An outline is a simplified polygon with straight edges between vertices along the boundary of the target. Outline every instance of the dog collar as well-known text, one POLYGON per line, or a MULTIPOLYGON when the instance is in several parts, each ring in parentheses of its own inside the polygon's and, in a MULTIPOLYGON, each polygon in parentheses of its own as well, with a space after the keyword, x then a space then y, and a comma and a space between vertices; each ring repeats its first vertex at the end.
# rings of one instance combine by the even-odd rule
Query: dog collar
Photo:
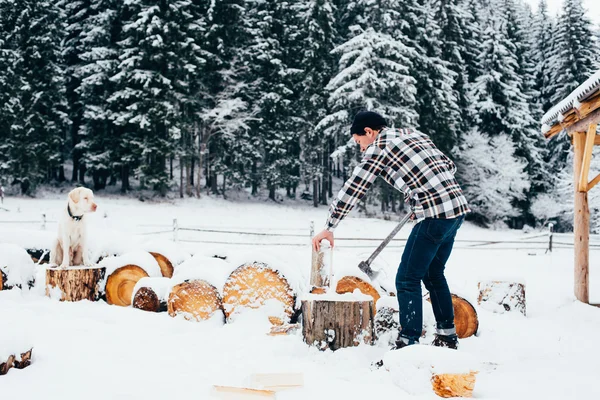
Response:
POLYGON ((69 215, 73 220, 78 222, 79 221, 83 218, 83 215, 79 216, 75 216, 71 213, 69 204, 67 207, 67 210, 69 215))

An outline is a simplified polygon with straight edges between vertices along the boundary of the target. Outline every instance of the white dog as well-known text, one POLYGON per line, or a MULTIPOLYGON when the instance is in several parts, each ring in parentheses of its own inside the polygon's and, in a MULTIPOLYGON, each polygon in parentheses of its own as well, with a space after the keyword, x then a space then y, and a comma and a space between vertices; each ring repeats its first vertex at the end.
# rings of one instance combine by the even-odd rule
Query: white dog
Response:
POLYGON ((58 230, 58 236, 54 248, 51 252, 50 257, 50 263, 60 266, 61 269, 65 269, 70 265, 91 265, 86 247, 86 237, 85 214, 96 211, 97 206, 94 202, 94 196, 92 190, 80 187, 73 190, 69 193, 67 205, 63 211, 59 221, 58 230))

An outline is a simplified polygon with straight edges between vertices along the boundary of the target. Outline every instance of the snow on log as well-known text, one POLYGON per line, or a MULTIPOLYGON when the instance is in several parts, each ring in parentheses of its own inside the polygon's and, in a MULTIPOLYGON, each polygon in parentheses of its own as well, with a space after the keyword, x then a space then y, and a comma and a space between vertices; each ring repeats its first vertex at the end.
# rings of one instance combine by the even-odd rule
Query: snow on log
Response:
POLYGON ((374 338, 374 302, 370 296, 355 294, 348 294, 340 295, 336 294, 314 295, 310 294, 301 300, 303 337, 305 342, 322 350, 336 350, 342 348, 357 346, 361 343, 373 344, 374 338))
POLYGON ((523 283, 503 281, 483 281, 478 283, 479 292, 478 303, 481 307, 497 313, 501 313, 517 311, 526 316, 526 309, 525 286, 523 283))
POLYGON ((412 395, 417 396, 427 395, 433 390, 437 395, 445 398, 452 397, 472 397, 477 371, 483 364, 472 355, 451 349, 429 346, 414 345, 386 353, 383 359, 383 364, 390 373, 393 382, 403 390, 412 395))
POLYGON ((0 290, 7 290, 16 287, 27 289, 33 286, 35 274, 35 265, 26 250, 14 244, 4 243, 0 245, 0 290))
POLYGON ((344 276, 337 282, 336 287, 336 291, 338 294, 353 293, 357 288, 360 292, 373 298, 374 303, 375 305, 381 296, 372 284, 358 277, 354 276, 344 276))
POLYGON ((158 277, 162 276, 161 270, 155 258, 149 253, 145 251, 133 251, 117 257, 108 257, 102 260, 99 265, 106 268, 105 278, 100 285, 101 290, 104 288, 107 303, 112 305, 127 306, 131 306, 133 290, 139 280, 145 277, 158 277))
POLYGON ((386 334, 391 333, 387 339, 390 346, 395 344, 395 342, 399 328, 399 313, 395 308, 383 305, 382 307, 378 305, 374 319, 374 331, 376 340, 380 340, 384 338, 386 334))
POLYGON ((59 299, 61 301, 77 301, 84 300, 97 301, 99 297, 99 288, 101 280, 104 278, 105 271, 105 267, 69 267, 66 269, 60 269, 57 267, 48 267, 46 270, 46 296, 59 299))
POLYGON ((213 285, 203 280, 193 280, 174 285, 170 293, 167 304, 169 316, 175 317, 181 314, 187 320, 192 320, 199 321, 211 319, 215 315, 223 315, 222 301, 218 291, 213 285))
MULTIPOLYGON (((479 326, 478 317, 476 310, 470 302, 464 298, 454 294, 451 294, 454 312, 454 321, 457 334, 460 339, 467 338, 476 334, 479 326)), ((430 295, 427 293, 426 300, 431 303, 430 295)))
POLYGON ((166 277, 172 277, 174 272, 174 268, 187 260, 191 257, 189 252, 176 243, 166 240, 153 240, 143 244, 143 249, 149 252, 155 258, 159 265, 163 276, 166 277))
POLYGON ((276 325, 280 325, 289 322, 294 313, 295 295, 286 277, 266 264, 258 262, 243 264, 232 272, 228 278, 223 288, 223 304, 226 317, 230 319, 244 308, 261 308, 267 303, 280 305, 279 310, 269 306, 269 320, 276 325))
POLYGON ((157 312, 162 312, 167 311, 167 299, 171 289, 172 283, 171 279, 164 277, 146 277, 139 280, 136 284, 133 290, 132 307, 146 311, 157 312))

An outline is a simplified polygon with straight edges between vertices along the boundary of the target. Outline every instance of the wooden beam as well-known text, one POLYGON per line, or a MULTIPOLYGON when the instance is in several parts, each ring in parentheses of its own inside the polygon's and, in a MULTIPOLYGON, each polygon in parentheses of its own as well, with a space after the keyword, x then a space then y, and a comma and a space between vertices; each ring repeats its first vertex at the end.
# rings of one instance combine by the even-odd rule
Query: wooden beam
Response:
POLYGON ((600 123, 600 109, 597 109, 592 112, 585 118, 581 120, 566 128, 568 133, 572 134, 575 132, 586 132, 590 124, 596 124, 600 123))
POLYGON ((574 132, 573 136, 574 152, 573 165, 575 192, 574 197, 574 293, 576 298, 580 301, 587 304, 589 303, 589 209, 587 192, 579 192, 578 186, 583 165, 583 156, 585 148, 585 133, 581 132, 574 132))
POLYGON ((588 129, 585 140, 585 145, 583 155, 582 168, 580 174, 578 188, 580 192, 587 192, 588 180, 589 172, 591 161, 594 143, 596 134, 597 126, 596 124, 591 124, 588 129))
POLYGON ((600 183, 600 174, 598 174, 593 180, 588 183, 587 187, 588 193, 599 181, 600 183))

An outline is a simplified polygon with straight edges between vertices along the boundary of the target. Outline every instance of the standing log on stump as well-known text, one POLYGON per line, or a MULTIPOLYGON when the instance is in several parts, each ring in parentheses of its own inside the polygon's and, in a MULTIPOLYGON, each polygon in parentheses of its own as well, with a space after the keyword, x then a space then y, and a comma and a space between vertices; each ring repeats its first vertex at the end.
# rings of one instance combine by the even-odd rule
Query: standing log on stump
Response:
POLYGON ((209 283, 203 280, 192 280, 177 285, 172 288, 167 304, 169 315, 173 317, 179 315, 183 315, 186 320, 193 320, 198 321, 210 319, 216 313, 223 315, 222 301, 216 288, 209 283))
POLYGON ((103 279, 105 272, 105 268, 101 267, 70 267, 64 270, 54 267, 46 269, 46 296, 53 297, 58 289, 61 294, 60 301, 77 301, 84 300, 97 301, 99 297, 99 282, 103 279))
POLYGON ((145 270, 138 266, 129 264, 117 269, 109 275, 106 284, 106 299, 108 304, 123 306, 130 306, 132 302, 132 292, 137 282, 141 279, 149 276, 145 270))
POLYGON ((336 286, 336 291, 338 294, 353 293, 357 289, 362 293, 369 296, 373 297, 374 304, 377 304, 377 302, 381 297, 378 291, 369 283, 360 278, 353 276, 345 276, 339 280, 336 286))
MULTIPOLYGON (((470 337, 477 333, 479 324, 477 312, 471 303, 467 300, 455 294, 451 294, 454 312, 454 320, 457 336, 461 339, 470 337)), ((431 303, 432 302, 428 294, 426 300, 431 303)))
POLYGON ((162 312, 167 311, 167 300, 171 287, 171 279, 162 277, 147 277, 139 280, 133 290, 132 306, 135 308, 152 312, 162 312))
POLYGON ((173 264, 171 262, 168 258, 161 254, 156 252, 150 252, 150 253, 156 260, 160 268, 163 277, 171 278, 173 276, 174 268, 173 264))
POLYGON ((500 313, 517 311, 526 316, 526 308, 525 287, 522 283, 502 281, 483 281, 478 284, 479 291, 478 304, 487 309, 494 312, 500 313))
POLYGON ((332 250, 328 242, 323 242, 319 251, 312 250, 312 258, 310 280, 310 284, 313 289, 310 293, 324 293, 330 284, 331 271, 332 265, 331 266, 332 256, 332 250))
POLYGON ((343 301, 320 299, 321 295, 312 295, 302 302, 302 317, 304 341, 308 344, 315 346, 322 350, 328 349, 335 350, 342 348, 356 346, 360 343, 373 344, 374 336, 374 304, 372 300, 364 301, 343 301))
POLYGON ((285 277, 277 271, 262 263, 255 262, 241 266, 231 273, 224 286, 223 291, 223 303, 225 314, 228 319, 241 307, 258 308, 262 306, 269 300, 277 300, 282 304, 283 310, 283 315, 277 315, 269 316, 269 320, 275 325, 280 325, 289 322, 294 312, 295 296, 292 289, 285 277))

